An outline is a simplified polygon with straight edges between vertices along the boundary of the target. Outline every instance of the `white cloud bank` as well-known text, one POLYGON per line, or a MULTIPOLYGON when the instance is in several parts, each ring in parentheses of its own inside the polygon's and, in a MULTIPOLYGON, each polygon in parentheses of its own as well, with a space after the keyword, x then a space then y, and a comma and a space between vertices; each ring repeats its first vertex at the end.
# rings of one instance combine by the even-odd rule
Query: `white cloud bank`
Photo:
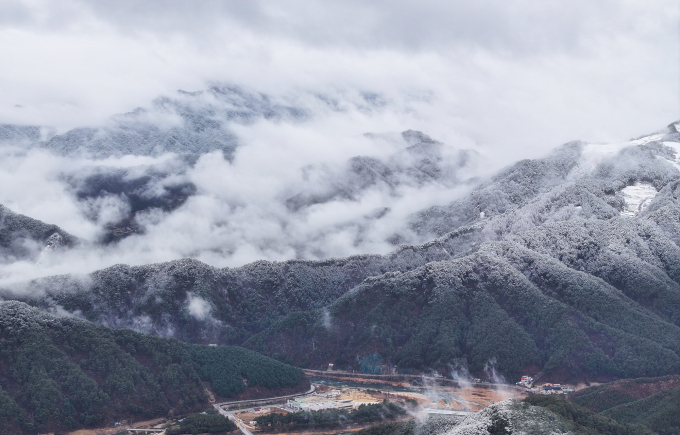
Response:
POLYGON ((411 126, 445 140, 454 132, 496 149, 523 147, 531 153, 571 139, 608 140, 626 138, 678 118, 678 4, 671 0, 651 2, 627 1, 437 1, 328 1, 313 3, 298 1, 166 1, 162 2, 9 0, 0 4, 0 85, 0 121, 69 127, 102 123, 113 113, 124 112, 177 89, 198 90, 211 81, 231 82, 273 94, 299 89, 322 91, 337 87, 397 95, 430 96, 430 110, 421 110, 411 126))
MULTIPOLYGON (((301 167, 322 164, 337 165, 355 155, 385 155, 395 152, 394 144, 366 140, 362 133, 418 129, 456 148, 475 148, 491 161, 486 170, 521 158, 536 156, 567 140, 617 141, 655 130, 678 117, 679 73, 678 26, 679 8, 676 2, 597 1, 475 1, 457 2, 261 1, 233 2, 211 1, 117 2, 10 0, 0 3, 0 122, 47 126, 62 131, 74 127, 106 124, 111 114, 126 112, 178 89, 200 90, 215 82, 231 83, 282 98, 303 99, 320 94, 336 97, 340 103, 355 102, 362 91, 379 94, 387 103, 379 110, 363 110, 349 103, 343 111, 316 110, 311 121, 297 124, 264 121, 234 128, 242 143, 232 165, 218 153, 204 155, 195 166, 176 176, 197 185, 198 193, 174 213, 150 212, 143 216, 148 230, 144 236, 132 236, 114 247, 62 255, 37 273, 33 264, 19 263, 3 266, 4 277, 90 270, 119 262, 138 264, 190 256, 218 265, 237 265, 257 259, 319 258, 390 250, 385 238, 414 210, 453 199, 462 190, 436 184, 423 191, 404 187, 397 196, 376 188, 355 202, 339 201, 312 207, 294 219, 281 203, 302 184, 301 167), (358 229, 356 222, 385 206, 391 209, 385 217, 358 229)), ((125 205, 111 197, 89 204, 78 200, 63 176, 104 164, 125 169, 145 165, 176 164, 171 156, 158 159, 131 157, 95 162, 49 155, 45 152, 4 149, 0 165, 0 202, 14 210, 59 226, 85 239, 95 240, 105 224, 125 213, 125 205), (87 217, 96 208, 98 221, 87 217)))
MULTIPOLYGON (((44 150, 35 149, 25 152, 15 147, 1 147, 0 170, 0 189, 5 205, 17 212, 57 225, 84 240, 85 244, 70 250, 43 255, 39 264, 28 261, 3 261, 0 276, 6 282, 44 275, 90 271, 119 263, 142 264, 192 257, 216 266, 237 266, 260 259, 283 260, 296 258, 319 259, 367 253, 387 253, 395 247, 387 240, 397 232, 408 236, 407 219, 413 212, 437 204, 448 203, 471 188, 464 181, 479 172, 474 157, 464 168, 457 168, 458 183, 445 180, 419 185, 405 174, 396 179, 402 184, 394 185, 381 181, 369 188, 351 190, 352 199, 342 194, 316 204, 312 201, 300 209, 291 208, 285 202, 299 193, 322 194, 339 191, 348 192, 343 186, 348 180, 348 158, 359 155, 375 156, 387 162, 391 155, 408 162, 408 155, 401 154, 408 145, 398 134, 371 138, 359 133, 369 128, 372 115, 355 111, 316 115, 311 122, 296 123, 261 121, 251 125, 232 127, 245 144, 237 148, 231 162, 219 150, 202 156, 191 166, 170 155, 155 158, 130 156, 93 161, 80 157, 57 157, 44 150), (132 177, 151 176, 153 190, 166 183, 192 183, 196 191, 178 209, 166 212, 156 207, 137 213, 136 221, 144 231, 110 245, 96 245, 109 223, 116 223, 128 210, 129 205, 122 195, 109 195, 95 199, 78 197, 79 189, 89 176, 108 170, 124 170, 132 177)), ((457 164, 456 146, 444 145, 442 166, 457 164)), ((475 145, 461 138, 457 146, 475 145)))

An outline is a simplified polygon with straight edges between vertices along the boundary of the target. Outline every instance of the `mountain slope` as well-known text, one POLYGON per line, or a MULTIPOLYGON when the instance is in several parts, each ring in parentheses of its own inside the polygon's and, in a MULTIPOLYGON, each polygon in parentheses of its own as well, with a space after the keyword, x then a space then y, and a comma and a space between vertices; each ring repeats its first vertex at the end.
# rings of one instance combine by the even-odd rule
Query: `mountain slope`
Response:
POLYGON ((676 376, 666 376, 668 377, 654 378, 628 379, 581 390, 571 396, 571 401, 620 422, 640 424, 650 428, 660 434, 675 434, 680 433, 680 418, 677 411, 680 407, 680 377, 676 376))
POLYGON ((653 435, 652 431, 645 427, 618 423, 603 416, 591 412, 586 409, 555 396, 532 396, 523 401, 508 400, 492 405, 485 409, 469 416, 459 422, 445 416, 430 417, 426 420, 416 419, 405 422, 383 424, 357 432, 360 435, 418 435, 422 434, 445 435, 604 435, 653 435))
POLYGON ((301 371, 243 349, 200 346, 139 334, 129 330, 108 328, 70 317, 55 317, 18 302, 0 302, 0 410, 0 433, 29 433, 71 429, 107 424, 127 418, 164 416, 170 413, 183 413, 207 406, 209 398, 201 381, 207 381, 217 395, 224 397, 257 393, 267 396, 294 388, 302 390, 308 386, 301 371))
MULTIPOLYGON (((415 229, 423 234, 449 232, 423 245, 403 245, 387 256, 369 255, 322 261, 257 262, 240 268, 217 269, 190 259, 139 267, 115 266, 86 276, 49 277, 24 284, 21 299, 47 310, 67 310, 91 320, 196 342, 212 341, 227 344, 244 344, 281 359, 320 368, 333 361, 339 367, 359 369, 364 358, 378 358, 384 365, 406 370, 440 369, 445 372, 465 368, 481 375, 491 366, 508 376, 541 372, 555 377, 604 379, 677 373, 680 367, 680 250, 676 243, 680 214, 678 197, 680 134, 668 131, 614 146, 571 142, 543 159, 519 162, 482 183, 466 197, 436 211, 414 215, 415 229)), ((3 292, 5 298, 17 298, 10 287, 3 292)), ((419 144, 432 145, 421 137, 419 144)))
MULTIPOLYGON (((383 189, 391 195, 404 195, 399 191, 407 187, 418 188, 431 184, 438 184, 450 187, 469 182, 469 174, 481 157, 474 150, 455 150, 419 131, 408 130, 401 133, 401 140, 389 137, 396 142, 402 142, 407 146, 400 151, 385 157, 357 156, 350 158, 343 167, 331 169, 324 165, 303 168, 304 178, 307 182, 303 184, 302 191, 286 200, 286 206, 293 211, 300 211, 313 205, 326 203, 332 201, 356 201, 370 189, 383 189)), ((367 134, 366 137, 379 141, 383 136, 375 134, 367 134)), ((386 209, 383 214, 390 211, 386 209)))
POLYGON ((57 226, 45 223, 21 214, 15 213, 0 204, 0 261, 7 263, 27 259, 37 260, 40 254, 46 254, 50 251, 64 247, 69 247, 77 243, 77 238, 67 233, 57 226))
MULTIPOLYGON (((286 356, 298 363, 303 363, 302 356, 314 366, 322 366, 326 361, 353 368, 360 364, 352 358, 377 352, 386 364, 404 368, 422 369, 430 367, 446 371, 448 366, 464 365, 474 373, 482 373, 490 361, 496 361, 496 369, 509 376, 515 377, 528 370, 564 377, 626 377, 675 373, 679 370, 680 327, 670 320, 677 319, 678 308, 666 303, 655 305, 656 288, 639 289, 633 296, 644 302, 644 306, 603 280, 569 267, 550 256, 509 241, 498 244, 489 244, 473 255, 450 261, 433 262, 406 273, 392 273, 369 279, 323 310, 289 315, 264 332, 246 342, 247 346, 286 356)), ((556 233, 573 232, 592 223, 571 221, 548 227, 556 233)), ((677 299, 679 286, 660 270, 655 270, 666 279, 668 296, 677 299)), ((626 222, 615 222, 610 227, 621 226, 626 222)), ((619 264, 618 257, 609 263, 619 264)), ((630 257, 622 256, 625 263, 630 257)))
POLYGON ((153 101, 149 109, 140 108, 128 113, 114 117, 108 126, 96 128, 76 128, 61 134, 53 135, 46 140, 41 139, 39 127, 6 125, 0 126, 0 140, 48 149, 59 155, 86 155, 96 158, 130 155, 155 156, 170 152, 188 155, 195 155, 220 150, 230 159, 238 143, 237 137, 228 127, 233 123, 251 123, 258 119, 304 119, 307 115, 304 109, 284 105, 273 102, 270 97, 231 86, 215 86, 205 91, 193 92, 179 91, 171 97, 161 97, 153 101))

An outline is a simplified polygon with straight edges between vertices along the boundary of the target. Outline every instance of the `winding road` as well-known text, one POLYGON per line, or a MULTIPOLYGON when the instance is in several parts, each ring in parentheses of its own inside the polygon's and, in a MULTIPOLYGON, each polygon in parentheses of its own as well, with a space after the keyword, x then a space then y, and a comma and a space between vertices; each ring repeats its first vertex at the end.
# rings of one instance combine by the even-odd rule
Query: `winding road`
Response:
POLYGON ((222 408, 226 406, 231 407, 239 405, 253 405, 266 403, 270 405, 277 404, 272 402, 285 401, 286 399, 305 396, 314 393, 317 388, 312 384, 307 392, 289 395, 266 398, 237 401, 216 403, 213 406, 219 413, 234 422, 241 432, 245 435, 253 435, 248 426, 240 419, 235 415, 233 411, 228 411, 222 408))

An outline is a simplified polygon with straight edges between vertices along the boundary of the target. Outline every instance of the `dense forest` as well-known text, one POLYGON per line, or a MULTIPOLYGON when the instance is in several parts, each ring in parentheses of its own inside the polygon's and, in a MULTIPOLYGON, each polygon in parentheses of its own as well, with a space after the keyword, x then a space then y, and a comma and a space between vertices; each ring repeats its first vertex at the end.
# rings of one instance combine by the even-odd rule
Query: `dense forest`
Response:
POLYGON ((283 414, 273 413, 256 418, 259 430, 266 432, 297 431, 319 428, 328 428, 343 427, 355 423, 361 424, 394 419, 407 415, 406 405, 385 401, 381 404, 360 405, 356 410, 336 409, 327 409, 315 411, 303 411, 283 414))
MULTIPOLYGON (((335 362, 340 367, 360 368, 364 357, 378 354, 387 367, 421 370, 429 366, 446 372, 452 367, 465 368, 481 377, 491 377, 484 371, 492 366, 509 379, 542 371, 555 379, 605 379, 664 375, 678 372, 680 365, 680 329, 672 319, 680 313, 674 300, 680 296, 678 283, 648 281, 647 286, 620 290, 601 279, 566 266, 563 262, 527 246, 557 232, 583 237, 585 246, 591 246, 607 232, 609 239, 640 240, 655 241, 656 235, 643 225, 627 223, 570 222, 557 224, 526 235, 524 240, 488 246, 472 256, 450 261, 434 262, 406 273, 391 273, 369 279, 324 309, 290 314, 246 342, 246 346, 288 362, 321 367, 323 361, 335 362)), ((674 249, 674 257, 665 257, 670 272, 680 260, 680 251, 674 249)), ((625 269, 624 258, 608 264, 625 269)))
POLYGON ((648 428, 640 425, 616 421, 603 415, 597 414, 562 397, 554 395, 532 395, 525 399, 524 402, 534 406, 539 406, 545 408, 559 416, 572 425, 575 433, 586 435, 651 435, 655 433, 648 428))
POLYGON ((237 428, 235 424, 225 416, 220 415, 216 413, 202 413, 192 414, 182 419, 175 425, 169 427, 166 431, 166 435, 203 434, 222 434, 235 431, 237 428))
POLYGON ((203 382, 207 382, 214 394, 224 397, 235 397, 256 388, 267 397, 283 389, 296 388, 301 391, 309 387, 301 371, 248 350, 234 347, 214 347, 188 344, 178 340, 155 337, 124 329, 112 329, 71 317, 55 317, 19 302, 0 302, 0 433, 5 434, 60 431, 111 424, 122 419, 138 419, 181 414, 206 408, 209 397, 203 382))
MULTIPOLYGON (((482 183, 468 196, 414 217, 414 231, 441 236, 421 245, 401 245, 388 255, 366 255, 318 261, 257 262, 237 268, 216 268, 191 259, 141 266, 118 265, 83 276, 54 276, 25 283, 20 297, 10 289, 0 290, 6 299, 17 298, 44 310, 64 309, 97 323, 127 327, 157 335, 172 334, 183 341, 243 346, 290 364, 312 368, 325 368, 330 362, 339 368, 377 373, 386 369, 417 373, 434 369, 451 375, 456 370, 489 379, 500 372, 509 381, 523 374, 543 373, 553 380, 608 380, 680 373, 680 251, 677 234, 680 229, 680 181, 672 162, 676 151, 659 141, 633 146, 599 162, 592 170, 577 172, 587 144, 569 143, 545 158, 518 162, 482 183), (626 204, 622 189, 637 183, 646 183, 659 191, 646 209, 634 217, 620 216, 626 204), (194 304, 204 307, 198 316, 189 307, 194 304)), ((667 140, 678 141, 678 133, 668 133, 667 140)))
POLYGON ((573 402, 589 409, 602 415, 623 423, 633 423, 645 426, 662 435, 680 435, 680 376, 666 376, 666 377, 633 379, 620 381, 588 388, 577 392, 570 398, 573 402))

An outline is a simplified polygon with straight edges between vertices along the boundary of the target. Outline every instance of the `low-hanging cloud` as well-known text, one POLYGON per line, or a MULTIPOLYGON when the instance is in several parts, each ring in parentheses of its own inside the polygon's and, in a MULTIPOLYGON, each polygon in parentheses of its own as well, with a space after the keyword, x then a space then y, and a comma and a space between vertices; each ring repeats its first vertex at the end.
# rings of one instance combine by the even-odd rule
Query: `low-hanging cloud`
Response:
POLYGON ((187 309, 190 315, 194 317, 199 320, 204 320, 210 313, 211 309, 210 305, 206 300, 194 295, 189 295, 187 301, 187 309))
MULTIPOLYGON (((162 3, 19 0, 0 4, 0 122, 41 126, 43 139, 75 127, 115 125, 112 114, 128 112, 161 96, 176 97, 176 89, 202 90, 216 83, 230 83, 307 110, 310 117, 297 123, 267 118, 229 126, 241 143, 231 158, 216 150, 189 162, 176 155, 97 157, 59 155, 14 143, 0 147, 0 202, 12 210, 57 225, 86 242, 68 251, 43 255, 39 264, 3 256, 0 274, 6 279, 91 270, 117 263, 142 264, 191 256, 217 266, 234 266, 258 259, 325 258, 365 253, 385 253, 394 248, 395 240, 418 241, 404 225, 410 214, 435 204, 446 204, 471 188, 464 180, 522 158, 537 156, 568 140, 619 141, 657 129, 677 117, 678 73, 677 29, 678 7, 674 2, 492 2, 324 2, 323 6, 298 1, 204 2, 171 1, 162 3), (351 197, 330 194, 347 172, 348 160, 355 156, 369 156, 386 161, 406 148, 398 133, 407 129, 420 130, 445 143, 452 162, 458 149, 474 149, 486 163, 459 173, 457 183, 378 183, 351 197), (168 186, 192 186, 193 190, 177 207, 152 207, 136 212, 122 194, 83 197, 81 187, 97 174, 122 171, 128 179, 149 175, 151 179, 139 196, 158 197, 168 186), (109 226, 120 225, 132 212, 141 231, 108 246, 100 243, 109 226), (315 200, 298 209, 289 200, 302 192, 315 200)), ((139 116, 162 129, 182 125, 178 115, 151 109, 139 116)))
POLYGON ((341 88, 430 100, 429 108, 420 107, 414 128, 444 139, 457 133, 499 152, 521 148, 526 155, 544 152, 545 148, 574 139, 610 141, 630 137, 676 119, 678 108, 678 5, 670 0, 651 3, 604 1, 553 2, 498 1, 352 2, 329 1, 314 6, 301 1, 201 2, 174 1, 158 3, 15 0, 0 5, 0 54, 4 60, 0 76, 0 119, 4 122, 44 125, 61 129, 105 123, 111 114, 124 112, 177 89, 199 90, 211 81, 232 82, 271 94, 303 89, 316 93, 341 88))
POLYGON ((471 188, 470 180, 481 172, 477 164, 482 157, 466 148, 475 147, 471 140, 459 137, 456 144, 443 144, 413 132, 406 138, 397 132, 365 135, 373 120, 400 110, 399 106, 383 108, 376 112, 358 106, 350 99, 336 101, 344 109, 324 111, 325 105, 309 108, 310 117, 303 122, 262 119, 258 122, 231 125, 241 143, 230 157, 219 150, 190 159, 170 154, 154 157, 114 157, 95 159, 79 156, 57 156, 39 147, 24 151, 14 146, 1 147, 6 157, 0 164, 0 174, 9 181, 0 191, 12 210, 59 226, 84 242, 66 251, 41 253, 39 263, 5 257, 0 272, 7 282, 49 274, 86 272, 119 263, 142 264, 192 257, 216 266, 239 266, 256 260, 321 259, 367 253, 388 253, 399 242, 423 242, 408 229, 408 218, 417 210, 452 201, 471 188), (82 193, 112 173, 117 183, 145 179, 140 196, 158 197, 166 186, 192 185, 191 194, 176 208, 147 207, 132 213, 127 193, 86 196, 82 193), (114 243, 103 243, 111 227, 136 226, 138 230, 114 243), (416 166, 422 160, 428 164, 436 161, 434 177, 416 166), (26 172, 20 187, 9 180, 26 172))

